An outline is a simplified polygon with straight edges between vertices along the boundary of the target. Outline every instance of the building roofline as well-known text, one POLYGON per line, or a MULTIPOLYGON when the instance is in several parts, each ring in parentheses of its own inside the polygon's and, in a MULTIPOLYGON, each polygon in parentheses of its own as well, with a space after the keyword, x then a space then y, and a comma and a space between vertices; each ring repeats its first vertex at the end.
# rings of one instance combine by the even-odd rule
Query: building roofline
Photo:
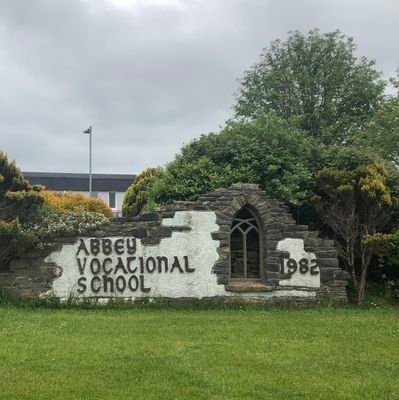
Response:
MULTIPOLYGON (((42 172, 22 171, 23 176, 28 177, 39 177, 58 178, 88 178, 89 174, 87 173, 71 173, 49 172, 42 172)), ((102 179, 135 179, 137 175, 133 174, 101 174, 93 173, 91 178, 102 179)))

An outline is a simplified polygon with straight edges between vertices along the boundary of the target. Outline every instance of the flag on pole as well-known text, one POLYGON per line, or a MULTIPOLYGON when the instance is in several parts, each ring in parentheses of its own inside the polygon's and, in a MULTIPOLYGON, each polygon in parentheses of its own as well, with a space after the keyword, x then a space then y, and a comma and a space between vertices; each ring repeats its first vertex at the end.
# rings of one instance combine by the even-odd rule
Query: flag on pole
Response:
POLYGON ((92 126, 88 126, 90 127, 82 132, 86 134, 91 134, 92 132, 92 126))

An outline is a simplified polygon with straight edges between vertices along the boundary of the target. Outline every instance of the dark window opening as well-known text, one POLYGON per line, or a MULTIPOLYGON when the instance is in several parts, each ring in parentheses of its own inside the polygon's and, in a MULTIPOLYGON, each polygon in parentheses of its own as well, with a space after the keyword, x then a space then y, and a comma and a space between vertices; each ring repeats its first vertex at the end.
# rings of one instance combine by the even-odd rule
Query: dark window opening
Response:
POLYGON ((114 192, 109 192, 109 207, 112 208, 116 208, 116 193, 114 192))
POLYGON ((253 279, 260 278, 260 237, 257 219, 248 207, 244 207, 238 212, 233 221, 231 230, 230 239, 231 267, 231 278, 236 278, 253 279))

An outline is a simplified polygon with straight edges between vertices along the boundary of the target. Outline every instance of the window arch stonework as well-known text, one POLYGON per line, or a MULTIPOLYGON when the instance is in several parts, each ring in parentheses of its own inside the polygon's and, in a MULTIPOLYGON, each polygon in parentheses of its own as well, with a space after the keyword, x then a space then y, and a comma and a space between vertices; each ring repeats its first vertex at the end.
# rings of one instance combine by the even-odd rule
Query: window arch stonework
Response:
POLYGON ((318 260, 321 286, 317 295, 324 301, 329 302, 331 299, 338 304, 342 299, 343 304, 347 300, 345 288, 348 277, 347 273, 339 268, 337 251, 332 240, 318 238, 318 231, 309 231, 307 226, 296 224, 287 205, 269 196, 255 184, 238 183, 232 185, 228 188, 222 188, 200 195, 196 202, 179 202, 174 204, 170 210, 178 211, 182 210, 213 211, 216 216, 216 223, 218 227, 211 233, 212 239, 218 242, 218 257, 211 270, 216 276, 218 284, 224 285, 226 291, 256 292, 280 290, 287 291, 286 280, 290 278, 290 274, 283 272, 287 269, 282 267, 284 260, 290 257, 290 252, 278 250, 278 243, 285 239, 303 239, 304 250, 315 254, 318 260), (231 237, 233 221, 242 208, 249 208, 257 218, 257 226, 260 233, 260 279, 239 279, 235 282, 231 275, 231 237), (285 283, 280 285, 281 280, 285 280, 285 283))
MULTIPOLYGON (((208 209, 214 210, 217 218, 216 222, 219 226, 219 231, 212 233, 212 237, 220 243, 218 249, 219 258, 212 270, 217 276, 218 283, 223 284, 228 288, 234 279, 231 273, 231 245, 230 238, 233 220, 241 209, 249 209, 256 217, 258 226, 260 247, 259 279, 263 284, 262 288, 250 287, 255 290, 267 290, 278 285, 280 280, 286 278, 280 271, 280 252, 276 250, 278 241, 283 239, 283 225, 295 226, 295 221, 289 212, 288 206, 268 196, 255 185, 249 184, 234 185, 228 189, 223 189, 200 196, 199 201, 208 209)), ((248 281, 257 279, 253 278, 248 281)))

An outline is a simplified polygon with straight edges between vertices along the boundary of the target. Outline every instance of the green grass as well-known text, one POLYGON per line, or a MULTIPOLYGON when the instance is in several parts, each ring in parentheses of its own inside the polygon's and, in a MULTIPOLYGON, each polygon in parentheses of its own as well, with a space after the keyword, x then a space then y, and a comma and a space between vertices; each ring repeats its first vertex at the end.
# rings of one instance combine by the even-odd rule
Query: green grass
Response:
POLYGON ((377 309, 329 308, 314 310, 234 310, 146 308, 84 310, 80 309, 53 309, 0 305, 0 399, 164 399, 324 399, 399 399, 399 310, 394 308, 377 309))

